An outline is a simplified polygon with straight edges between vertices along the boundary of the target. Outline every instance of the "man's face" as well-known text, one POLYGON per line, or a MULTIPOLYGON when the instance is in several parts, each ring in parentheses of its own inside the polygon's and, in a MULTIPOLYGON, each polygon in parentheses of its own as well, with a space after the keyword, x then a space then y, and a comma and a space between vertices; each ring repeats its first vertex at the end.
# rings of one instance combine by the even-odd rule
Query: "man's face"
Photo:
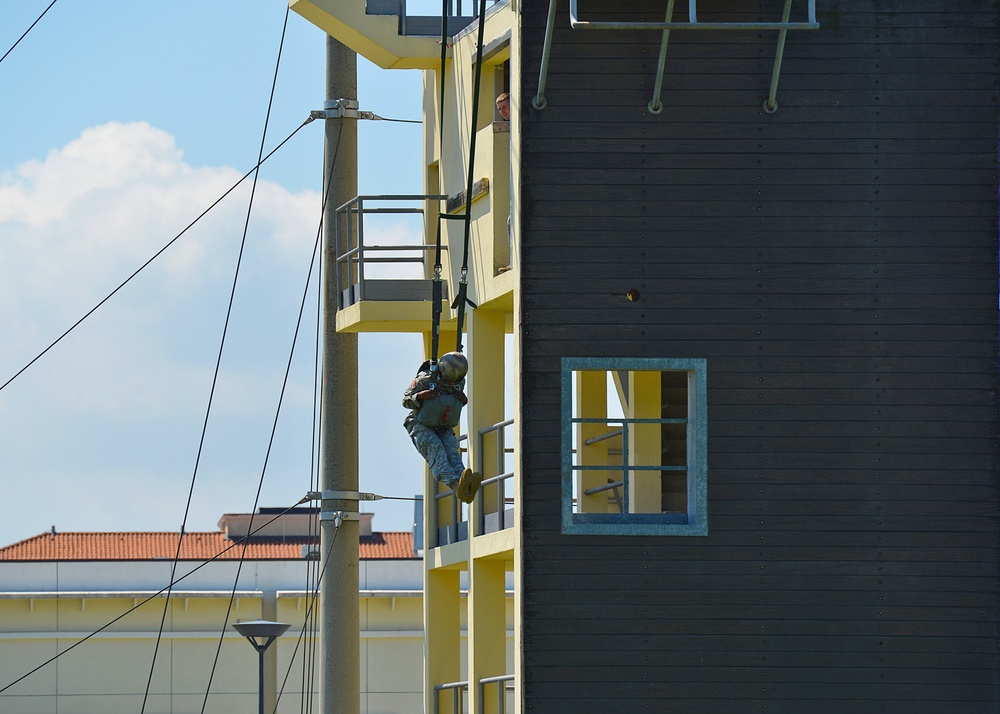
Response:
POLYGON ((509 120, 510 111, 509 108, 509 100, 504 99, 497 102, 497 108, 499 113, 504 120, 509 120))

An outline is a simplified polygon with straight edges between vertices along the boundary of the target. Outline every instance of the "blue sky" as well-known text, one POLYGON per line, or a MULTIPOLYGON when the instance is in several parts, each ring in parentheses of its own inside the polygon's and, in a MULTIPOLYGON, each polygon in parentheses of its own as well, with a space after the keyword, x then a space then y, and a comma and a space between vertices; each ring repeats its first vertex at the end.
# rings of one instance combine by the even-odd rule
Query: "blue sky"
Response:
MULTIPOLYGON (((256 162, 286 12, 281 0, 149 3, 120 0, 60 0, 0 65, 0 330, 0 383, 4 383, 199 215, 256 162)), ((0 546, 47 531, 177 530, 183 520, 249 200, 248 181, 60 343, 0 393, 0 546)), ((213 530, 221 514, 252 509, 319 220, 323 123, 304 127, 260 172, 221 370, 188 518, 188 531, 213 530)), ((422 463, 403 430, 400 396, 422 356, 416 336, 362 334, 360 352, 361 490, 406 498, 419 491, 422 463)), ((260 506, 293 505, 309 488, 314 314, 307 317, 266 471, 260 506)), ((268 150, 293 132, 324 101, 325 40, 321 31, 290 13, 266 142, 268 150)), ((359 181, 361 193, 419 193, 421 189, 421 131, 418 124, 362 122, 359 127, 359 181)), ((360 107, 388 118, 420 119, 420 72, 380 70, 359 57, 360 107)), ((7 51, 52 0, 5 0, 0 6, 0 54, 7 51)), ((377 530, 409 529, 412 501, 370 503, 377 530)))

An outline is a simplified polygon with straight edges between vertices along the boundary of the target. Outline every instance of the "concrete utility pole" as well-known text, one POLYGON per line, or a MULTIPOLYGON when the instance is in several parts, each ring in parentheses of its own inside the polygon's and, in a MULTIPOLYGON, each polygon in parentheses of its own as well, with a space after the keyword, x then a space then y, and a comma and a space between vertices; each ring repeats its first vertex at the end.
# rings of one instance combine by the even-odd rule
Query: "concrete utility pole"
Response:
MULTIPOLYGON (((357 195, 357 119, 341 117, 325 119, 325 183, 328 191, 324 220, 324 335, 322 407, 321 483, 323 491, 358 492, 358 343, 356 334, 336 333, 338 298, 336 286, 337 257, 345 251, 345 245, 336 245, 336 209, 357 195)), ((325 573, 321 585, 321 623, 320 700, 322 714, 359 714, 360 707, 359 540, 359 521, 345 518, 334 521, 324 519, 321 534, 321 566, 325 573)), ((357 100, 357 55, 332 37, 327 37, 327 98, 357 100)), ((322 511, 355 514, 359 511, 357 499, 330 498, 322 500, 322 511)))

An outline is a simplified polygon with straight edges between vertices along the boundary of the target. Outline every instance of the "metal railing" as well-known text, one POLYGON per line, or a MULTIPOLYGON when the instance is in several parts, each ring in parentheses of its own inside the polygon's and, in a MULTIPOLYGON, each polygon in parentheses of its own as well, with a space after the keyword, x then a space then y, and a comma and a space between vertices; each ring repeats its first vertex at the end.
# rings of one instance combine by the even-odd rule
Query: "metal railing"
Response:
MULTIPOLYGON (((514 470, 506 470, 506 456, 514 453, 513 448, 507 446, 506 429, 514 424, 514 419, 509 419, 479 430, 477 434, 478 442, 476 470, 483 474, 485 462, 485 440, 488 435, 496 433, 496 447, 495 454, 497 475, 484 479, 477 497, 483 507, 479 509, 477 535, 513 526, 507 524, 506 514, 507 506, 514 504, 514 499, 506 497, 506 485, 514 476, 514 470), (487 512, 485 500, 490 485, 496 485, 495 494, 491 494, 495 511, 487 512), (498 519, 496 528, 487 528, 487 516, 494 516, 498 519)), ((442 490, 436 490, 433 497, 435 505, 431 513, 435 547, 441 545, 438 502, 447 500, 451 513, 451 522, 447 527, 453 529, 447 539, 449 543, 467 539, 470 534, 462 535, 460 527, 462 523, 462 504, 457 498, 453 489, 447 488, 442 490)), ((463 434, 458 437, 459 443, 468 442, 468 434, 463 434)), ((462 453, 468 453, 468 448, 463 448, 462 453)))
POLYGON ((622 424, 621 429, 616 429, 601 435, 587 439, 584 443, 588 445, 619 436, 622 440, 621 457, 621 466, 610 464, 584 464, 572 463, 570 467, 572 471, 621 471, 621 478, 617 480, 609 479, 607 484, 586 489, 583 493, 589 495, 612 490, 621 513, 630 513, 629 492, 628 484, 631 473, 641 471, 664 471, 691 472, 691 465, 675 466, 658 464, 654 465, 629 464, 629 435, 630 425, 639 424, 688 424, 687 418, 658 419, 623 418, 574 418, 570 421, 574 424, 622 424))
POLYGON ((496 433, 495 467, 497 475, 483 480, 478 498, 483 500, 480 515, 478 533, 487 533, 486 520, 487 516, 485 499, 488 486, 496 485, 494 506, 498 521, 496 530, 502 530, 507 527, 505 518, 506 506, 514 503, 514 498, 506 498, 506 482, 514 477, 514 470, 506 470, 506 456, 513 453, 513 449, 506 446, 505 429, 513 425, 515 420, 509 419, 484 428, 478 431, 477 470, 481 473, 485 473, 485 440, 488 434, 496 433))
MULTIPOLYGON (((613 490, 613 496, 620 513, 624 513, 624 504, 620 489, 625 485, 624 480, 616 481, 609 478, 607 485, 586 489, 584 495, 593 495, 597 493, 609 490, 613 490)), ((585 440, 584 444, 588 446, 603 441, 617 437, 623 436, 625 432, 624 428, 605 433, 585 440)))
POLYGON ((613 492, 613 496, 620 513, 625 513, 624 507, 624 503, 621 490, 625 484, 624 480, 615 481, 609 478, 607 484, 597 487, 586 489, 584 492, 585 495, 591 495, 610 490, 613 492))
MULTIPOLYGON (((485 690, 488 685, 497 684, 498 695, 497 704, 499 714, 506 714, 507 710, 506 701, 506 695, 515 691, 514 683, 515 675, 499 675, 501 676, 488 677, 478 680, 477 685, 478 701, 477 714, 485 714, 485 690)), ((452 713, 457 714, 463 714, 465 701, 463 695, 468 693, 468 681, 457 681, 438 685, 435 685, 433 702, 434 714, 440 714, 442 693, 450 692, 452 704, 452 713)))
MULTIPOLYGON (((479 13, 479 0, 448 0, 446 8, 447 17, 466 17, 477 18, 479 13), (468 6, 468 14, 463 10, 468 6)), ((416 0, 400 0, 401 10, 405 17, 408 13, 409 8, 419 8, 417 11, 440 15, 442 3, 438 0, 420 2, 416 0)), ((488 0, 488 5, 496 4, 502 0, 488 0)))
POLYGON ((468 681, 458 681, 439 685, 435 685, 433 698, 434 714, 440 714, 441 710, 440 704, 442 692, 450 692, 452 701, 452 710, 453 714, 462 714, 463 710, 463 699, 462 694, 468 692, 468 681))
MULTIPOLYGON (((438 0, 367 0, 369 13, 375 5, 382 11, 378 14, 397 14, 399 19, 400 34, 404 36, 432 36, 440 39, 442 3, 438 0)), ((479 16, 480 0, 448 0, 445 15, 448 35, 453 37, 466 30, 476 22, 479 16)), ((489 9, 499 4, 510 0, 488 0, 489 9)))
MULTIPOLYGON (((435 547, 442 545, 440 535, 439 510, 438 503, 447 499, 451 514, 451 522, 447 527, 452 530, 447 542, 451 543, 468 538, 468 533, 465 534, 465 538, 461 537, 460 529, 462 514, 461 510, 462 504, 457 497, 454 490, 450 488, 439 490, 437 486, 438 482, 434 480, 435 490, 433 497, 434 506, 431 510, 432 521, 431 526, 432 541, 435 547)), ((468 435, 463 434, 458 437, 459 444, 468 441, 468 435)), ((460 447, 460 453, 469 451, 460 447)))
MULTIPOLYGON (((575 30, 650 30, 662 32, 654 90, 646 109, 652 114, 659 114, 664 109, 660 97, 669 34, 671 30, 731 30, 754 31, 777 30, 779 35, 768 98, 763 102, 766 113, 774 113, 777 109, 776 95, 787 30, 817 30, 820 26, 816 16, 816 0, 806 0, 807 21, 790 21, 792 0, 784 0, 781 21, 736 22, 698 21, 697 0, 688 0, 688 21, 673 22, 674 0, 668 0, 664 21, 587 21, 579 19, 578 0, 569 0, 570 27, 575 30)), ((536 95, 532 100, 532 107, 542 111, 546 106, 545 90, 556 8, 556 0, 550 0, 536 95)))
MULTIPOLYGON (((374 214, 391 215, 424 214, 424 206, 379 205, 390 202, 398 204, 403 203, 446 200, 447 196, 441 195, 358 195, 335 210, 335 235, 336 247, 344 246, 344 252, 336 257, 336 282, 339 308, 346 307, 345 292, 356 285, 358 290, 357 300, 365 299, 365 264, 399 264, 418 263, 423 266, 423 275, 427 277, 427 254, 435 249, 435 244, 421 243, 414 245, 366 245, 364 216, 374 214), (384 256, 387 251, 403 255, 384 256)), ((421 237, 424 229, 421 225, 421 237)))
POLYGON ((499 714, 506 714, 507 708, 506 703, 507 693, 513 693, 515 688, 512 683, 516 680, 514 675, 504 675, 480 679, 478 683, 478 714, 484 714, 485 710, 485 690, 487 685, 492 684, 497 684, 497 710, 499 714))
POLYGON ((432 516, 434 520, 432 532, 433 532, 435 545, 440 545, 440 540, 439 531, 441 527, 438 521, 438 516, 439 510, 436 503, 446 499, 450 499, 449 503, 451 511, 451 522, 448 527, 454 529, 454 533, 448 541, 453 542, 459 540, 458 528, 461 521, 461 512, 460 503, 456 497, 453 489, 446 489, 442 491, 436 491, 434 495, 435 508, 432 511, 432 516))

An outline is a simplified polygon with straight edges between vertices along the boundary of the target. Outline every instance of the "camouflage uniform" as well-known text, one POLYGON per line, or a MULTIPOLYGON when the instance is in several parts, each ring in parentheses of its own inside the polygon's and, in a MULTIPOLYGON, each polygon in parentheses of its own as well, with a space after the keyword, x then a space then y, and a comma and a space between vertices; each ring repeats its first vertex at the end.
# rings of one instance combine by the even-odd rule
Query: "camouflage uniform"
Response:
POLYGON ((404 393, 402 405, 411 410, 403 422, 417 450, 426 460, 435 479, 452 488, 456 486, 464 468, 454 427, 458 423, 463 405, 454 394, 464 391, 465 379, 450 384, 422 366, 416 377, 404 393), (415 394, 432 388, 440 395, 434 400, 419 401, 415 394))

